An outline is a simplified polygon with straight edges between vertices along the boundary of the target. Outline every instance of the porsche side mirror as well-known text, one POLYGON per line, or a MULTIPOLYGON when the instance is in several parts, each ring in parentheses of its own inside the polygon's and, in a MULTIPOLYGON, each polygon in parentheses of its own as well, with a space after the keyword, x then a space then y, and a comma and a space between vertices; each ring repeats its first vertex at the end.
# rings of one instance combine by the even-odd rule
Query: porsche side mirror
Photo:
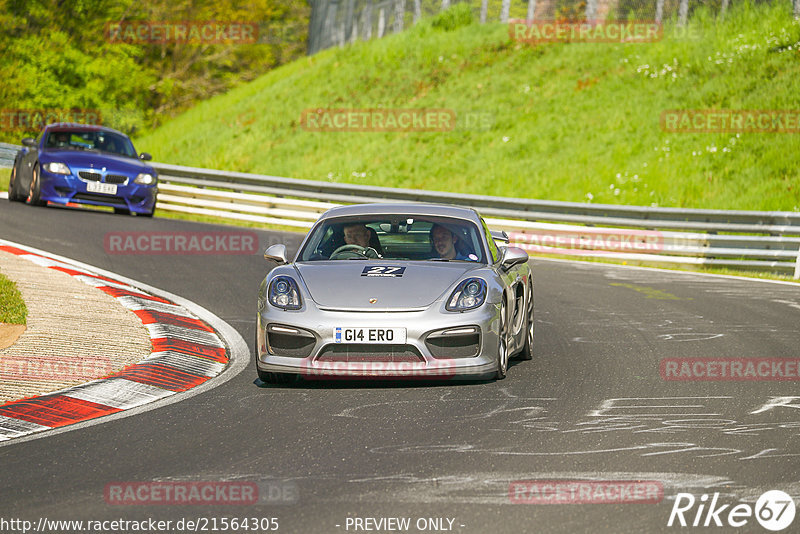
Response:
POLYGON ((490 230, 491 235, 494 240, 507 244, 510 242, 510 238, 505 230, 490 230))
POLYGON ((146 152, 144 152, 139 155, 139 159, 144 161, 148 161, 152 160, 152 155, 146 152))
POLYGON ((503 269, 507 270, 516 265, 526 263, 529 259, 527 252, 519 247, 510 246, 508 247, 503 247, 502 252, 501 261, 503 269))
POLYGON ((288 263, 286 251, 286 246, 283 244, 276 244, 267 248, 264 253, 264 259, 274 261, 280 264, 284 264, 288 263))
POLYGON ((26 137, 21 140, 22 146, 33 147, 31 148, 36 147, 37 144, 35 139, 30 137, 26 137))

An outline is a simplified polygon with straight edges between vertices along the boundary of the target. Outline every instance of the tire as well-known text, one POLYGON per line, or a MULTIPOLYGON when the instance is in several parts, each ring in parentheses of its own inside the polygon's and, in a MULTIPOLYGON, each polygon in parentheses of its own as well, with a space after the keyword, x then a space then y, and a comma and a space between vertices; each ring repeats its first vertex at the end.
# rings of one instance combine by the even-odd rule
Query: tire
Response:
POLYGON ((40 174, 38 165, 35 165, 33 170, 30 188, 27 196, 26 203, 32 206, 42 206, 47 204, 41 200, 41 185, 40 174))
POLYGON ((114 210, 114 214, 123 215, 130 215, 130 211, 126 208, 120 208, 114 207, 113 210, 114 210))
POLYGON ((505 378, 507 373, 509 357, 508 356, 508 330, 509 328, 507 314, 507 310, 505 300, 502 301, 500 313, 500 326, 498 330, 498 344, 497 367, 495 378, 497 380, 501 380, 505 378))
POLYGON ((519 355, 520 360, 533 360, 533 342, 535 326, 534 319, 534 310, 533 287, 532 283, 529 281, 528 285, 529 291, 529 300, 526 312, 526 338, 524 346, 519 355))
POLYGON ((8 196, 8 200, 11 202, 19 202, 23 200, 16 190, 16 163, 12 168, 12 169, 9 181, 8 196))

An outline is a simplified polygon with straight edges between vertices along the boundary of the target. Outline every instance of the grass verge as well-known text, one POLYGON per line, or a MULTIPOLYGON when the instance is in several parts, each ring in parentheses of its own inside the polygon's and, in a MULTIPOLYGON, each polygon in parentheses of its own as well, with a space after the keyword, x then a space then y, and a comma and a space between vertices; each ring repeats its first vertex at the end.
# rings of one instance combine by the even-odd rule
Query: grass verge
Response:
POLYGON ((696 9, 686 31, 677 32, 674 21, 666 21, 663 40, 650 43, 545 43, 534 46, 511 41, 508 26, 496 23, 479 24, 467 13, 455 18, 447 12, 386 38, 328 50, 290 63, 230 92, 208 100, 136 140, 136 146, 169 163, 327 181, 566 201, 697 208, 800 211, 800 167, 796 166, 800 135, 787 133, 673 133, 661 128, 662 113, 668 110, 796 110, 800 84, 800 21, 793 21, 790 2, 754 3, 733 3, 722 21, 711 7, 696 9), (347 131, 314 131, 301 121, 305 110, 330 109, 412 108, 453 110, 457 121, 453 130, 425 132, 347 131))
POLYGON ((0 191, 8 192, 8 188, 11 170, 10 168, 0 168, 0 191))
POLYGON ((26 324, 27 310, 25 303, 15 283, 0 273, 0 323, 15 324, 26 324))

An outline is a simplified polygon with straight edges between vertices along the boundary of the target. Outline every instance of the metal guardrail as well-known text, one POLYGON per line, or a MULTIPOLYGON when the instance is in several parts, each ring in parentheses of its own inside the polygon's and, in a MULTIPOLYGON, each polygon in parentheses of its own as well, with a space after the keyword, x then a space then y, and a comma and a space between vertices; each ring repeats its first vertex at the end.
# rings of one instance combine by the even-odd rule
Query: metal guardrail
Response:
MULTIPOLYGON (((800 279, 800 212, 683 209, 591 204, 498 197, 325 182, 152 163, 160 176, 158 209, 228 219, 308 229, 324 210, 343 203, 413 201, 462 205, 478 209, 492 227, 508 231, 512 243, 538 254, 584 257, 594 257, 677 265, 706 265, 789 273, 800 279)), ((9 148, 20 149, 13 145, 0 144, 0 166, 9 148)))
POLYGON ((0 143, 0 168, 11 167, 13 166, 14 159, 16 154, 21 147, 16 145, 4 143, 0 143))
POLYGON ((186 167, 164 164, 152 164, 160 174, 177 182, 200 186, 226 188, 242 191, 299 196, 312 194, 317 199, 339 202, 411 201, 455 204, 473 207, 480 210, 483 215, 522 220, 543 220, 595 225, 691 230, 718 232, 767 233, 773 235, 800 234, 800 212, 713 210, 610 205, 485 196, 443 192, 334 183, 186 167))
POLYGON ((800 213, 664 208, 589 204, 521 199, 334 183, 195 168, 154 163, 161 179, 159 209, 197 213, 211 216, 308 228, 320 213, 340 203, 415 201, 464 205, 478 209, 492 227, 508 231, 512 243, 535 253, 585 257, 600 257, 636 261, 684 265, 708 265, 789 273, 800 279, 800 213))

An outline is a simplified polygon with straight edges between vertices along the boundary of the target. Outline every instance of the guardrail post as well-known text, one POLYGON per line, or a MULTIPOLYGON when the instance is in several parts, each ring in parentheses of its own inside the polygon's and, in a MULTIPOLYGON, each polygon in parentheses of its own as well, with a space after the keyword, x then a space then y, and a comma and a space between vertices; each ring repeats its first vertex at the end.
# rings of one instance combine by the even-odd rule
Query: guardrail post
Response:
POLYGON ((796 262, 795 270, 794 275, 794 279, 800 279, 800 248, 798 251, 798 256, 796 262))

